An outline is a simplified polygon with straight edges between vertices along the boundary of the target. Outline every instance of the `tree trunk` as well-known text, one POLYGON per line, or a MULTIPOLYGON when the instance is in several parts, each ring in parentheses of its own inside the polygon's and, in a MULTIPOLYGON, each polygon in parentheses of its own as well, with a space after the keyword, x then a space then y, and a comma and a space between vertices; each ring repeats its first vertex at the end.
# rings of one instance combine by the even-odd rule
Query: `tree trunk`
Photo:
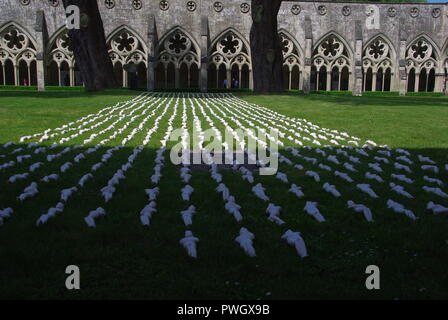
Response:
POLYGON ((279 92, 283 91, 283 78, 282 74, 283 58, 282 50, 280 40, 278 34, 278 27, 277 18, 282 0, 252 0, 252 16, 253 22, 250 33, 250 40, 252 63, 254 83, 254 92, 262 93, 271 92, 279 92))
POLYGON ((96 0, 63 0, 64 7, 66 8, 70 5, 74 5, 79 7, 81 15, 81 29, 72 29, 68 32, 72 45, 75 59, 80 71, 82 78, 87 90, 101 90, 118 87, 113 69, 113 66, 107 50, 103 24, 96 0))

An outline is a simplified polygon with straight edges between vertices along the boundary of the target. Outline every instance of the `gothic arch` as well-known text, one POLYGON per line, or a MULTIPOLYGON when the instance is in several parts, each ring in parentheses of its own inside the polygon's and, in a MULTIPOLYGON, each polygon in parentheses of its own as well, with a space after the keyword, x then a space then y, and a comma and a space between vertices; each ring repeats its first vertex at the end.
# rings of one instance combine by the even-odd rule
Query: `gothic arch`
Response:
POLYGON ((300 45, 297 41, 293 35, 284 29, 280 29, 278 31, 281 43, 283 55, 283 75, 284 89, 290 90, 293 89, 302 89, 303 83, 301 74, 303 70, 303 51, 300 45))
POLYGON ((250 52, 250 45, 243 35, 233 28, 227 28, 215 37, 208 49, 208 71, 209 87, 244 88, 251 88, 251 76, 252 68, 250 52))
POLYGON ((406 48, 406 68, 408 75, 408 91, 434 91, 437 85, 436 82, 436 73, 441 72, 442 68, 440 61, 440 50, 430 37, 423 33, 413 39, 406 48))
POLYGON ((313 55, 311 81, 313 86, 318 90, 349 90, 350 86, 350 75, 352 67, 352 62, 353 52, 351 48, 344 38, 334 31, 332 31, 320 38, 320 39, 313 48, 313 55))
POLYGON ((158 42, 156 49, 157 56, 156 73, 156 87, 190 88, 199 86, 199 70, 201 63, 200 57, 201 53, 199 45, 189 33, 180 26, 176 26, 167 32, 158 42))
POLYGON ((392 83, 392 74, 396 67, 394 63, 396 60, 396 51, 390 40, 383 34, 379 33, 371 38, 364 46, 362 52, 363 74, 363 91, 390 91, 392 83))
POLYGON ((68 35, 68 31, 65 26, 62 26, 53 34, 48 43, 46 52, 47 52, 46 62, 47 70, 47 85, 64 86, 74 86, 77 80, 78 84, 81 85, 80 76, 79 72, 75 71, 76 64, 70 39, 68 35))
POLYGON ((14 22, 7 22, 0 27, 0 62, 3 84, 26 85, 37 84, 36 52, 37 45, 35 40, 29 32, 25 28, 14 22))
POLYGON ((121 25, 109 34, 106 40, 109 54, 114 66, 118 61, 123 65, 129 63, 133 63, 138 64, 142 62, 147 66, 147 47, 145 41, 141 38, 139 34, 130 27, 126 25, 121 25))

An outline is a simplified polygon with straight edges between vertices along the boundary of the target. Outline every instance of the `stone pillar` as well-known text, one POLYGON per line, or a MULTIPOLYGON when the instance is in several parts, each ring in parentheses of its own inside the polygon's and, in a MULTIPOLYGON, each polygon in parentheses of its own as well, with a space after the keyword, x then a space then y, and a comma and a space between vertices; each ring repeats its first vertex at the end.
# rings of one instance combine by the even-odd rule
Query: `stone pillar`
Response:
POLYGON ((199 87, 201 92, 207 92, 208 86, 208 41, 209 37, 208 26, 208 16, 202 16, 201 19, 201 44, 200 42, 201 50, 200 72, 199 79, 199 87))
MULTIPOLYGON (((434 92, 442 92, 444 91, 445 79, 445 74, 443 73, 436 73, 435 76, 435 83, 434 92)), ((429 78, 429 73, 428 75, 428 80, 429 78)))
POLYGON ((305 46, 304 69, 302 75, 303 86, 303 90, 305 94, 310 94, 310 79, 311 75, 312 55, 313 40, 312 33, 312 29, 310 16, 305 16, 305 46))
POLYGON ((327 70, 326 87, 326 91, 330 91, 331 90, 332 80, 332 73, 331 69, 330 71, 327 70))
POLYGON ((154 15, 150 15, 149 19, 148 30, 148 38, 147 45, 148 49, 147 64, 147 90, 151 92, 155 90, 156 83, 155 70, 156 64, 157 62, 155 54, 155 50, 157 42, 156 22, 154 15))
POLYGON ((398 81, 398 88, 400 96, 405 96, 407 91, 407 83, 406 58, 406 54, 407 36, 405 30, 403 29, 404 21, 403 19, 400 19, 400 26, 399 31, 400 45, 397 58, 398 58, 398 74, 395 78, 396 84, 398 81))
POLYGON ((355 20, 355 36, 354 71, 354 79, 351 83, 351 90, 353 96, 362 96, 363 88, 363 83, 362 60, 363 41, 362 30, 362 26, 360 20, 355 20))
POLYGON ((36 16, 36 23, 35 27, 36 35, 36 45, 37 45, 36 49, 37 55, 36 53, 37 83, 38 91, 45 91, 46 69, 45 61, 46 53, 46 48, 48 39, 48 35, 44 11, 37 11, 36 16))

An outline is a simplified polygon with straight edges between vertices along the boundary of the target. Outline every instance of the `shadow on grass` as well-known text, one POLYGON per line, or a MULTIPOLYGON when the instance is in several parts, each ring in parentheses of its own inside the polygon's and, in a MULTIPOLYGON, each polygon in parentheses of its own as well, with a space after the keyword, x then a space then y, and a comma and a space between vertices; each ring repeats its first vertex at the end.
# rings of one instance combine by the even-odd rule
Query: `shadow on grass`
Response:
MULTIPOLYGON (((424 209, 427 201, 436 198, 421 191, 423 171, 414 169, 419 181, 405 188, 417 198, 410 200, 393 195, 421 219, 414 221, 387 209, 385 204, 391 193, 387 185, 364 179, 363 174, 368 169, 366 160, 357 167, 360 173, 349 173, 356 183, 370 183, 381 199, 375 200, 359 192, 347 183, 315 165, 308 164, 284 151, 291 160, 317 172, 321 177, 321 183, 316 183, 302 172, 282 163, 279 170, 288 175, 289 182, 303 187, 305 198, 298 199, 288 191, 289 186, 273 177, 255 177, 256 183, 262 183, 273 203, 282 206, 281 218, 288 222, 281 227, 265 219, 266 203, 256 198, 251 191, 252 185, 244 181, 237 172, 223 171, 223 180, 242 207, 243 222, 239 224, 225 211, 222 196, 214 191, 217 185, 206 171, 194 171, 190 183, 195 190, 189 203, 182 201, 179 191, 184 185, 179 176, 179 168, 169 162, 169 150, 165 153, 166 165, 163 169, 156 212, 149 228, 141 226, 138 213, 149 201, 143 189, 154 187, 150 181, 155 163, 156 149, 145 148, 117 186, 112 200, 106 204, 99 191, 127 160, 134 148, 127 147, 115 152, 112 157, 67 203, 64 212, 41 227, 36 227, 36 219, 59 201, 60 190, 77 185, 80 180, 111 146, 101 148, 73 166, 68 172, 61 174, 60 166, 78 154, 87 151, 85 147, 68 152, 52 162, 46 162, 44 154, 35 155, 22 143, 0 151, 6 155, 20 146, 34 158, 0 173, 0 208, 14 206, 14 215, 0 228, 0 281, 2 285, 0 297, 7 299, 24 298, 46 299, 93 298, 186 299, 256 299, 271 291, 270 299, 341 298, 378 298, 387 299, 446 298, 446 217, 433 215, 424 209), (301 232, 308 248, 309 258, 300 259, 294 249, 279 238, 288 228, 301 232), (234 240, 243 225, 255 234, 256 258, 248 258, 234 240), (64 289, 66 265, 76 264, 81 268, 82 290, 71 292, 64 289), (382 289, 371 292, 365 289, 365 267, 372 264, 380 266, 382 289), (188 228, 199 238, 197 260, 189 259, 179 242, 188 228), (348 199, 370 206, 374 215, 375 223, 367 223, 363 216, 347 209, 346 203, 348 199), (328 220, 324 223, 319 223, 302 212, 306 201, 318 201, 321 212, 328 220), (28 171, 29 164, 43 161, 46 165, 32 173, 27 180, 9 184, 6 179, 13 174, 28 171), (100 205, 106 209, 106 216, 98 220, 96 229, 89 229, 82 218, 100 205), (40 194, 20 204, 16 198, 32 181, 38 182, 40 194), (198 208, 191 227, 184 226, 180 214, 191 203, 198 208), (324 194, 321 185, 326 181, 334 184, 345 197, 337 199, 324 194), (51 173, 60 173, 61 180, 46 184, 39 182, 40 178, 51 173)), ((432 157, 440 165, 446 158, 447 150, 431 149, 408 149, 413 157, 419 154, 432 157)), ((314 150, 299 149, 303 155, 319 158, 314 150)), ((393 171, 391 165, 382 165, 385 178, 393 171)), ((448 171, 442 171, 438 177, 448 182, 448 171)), ((14 159, 17 155, 7 155, 0 163, 14 159)), ((57 147, 50 154, 61 152, 63 148, 57 147)), ((349 151, 350 155, 362 158, 359 154, 349 151)), ((447 201, 441 199, 438 203, 447 206, 447 201)))

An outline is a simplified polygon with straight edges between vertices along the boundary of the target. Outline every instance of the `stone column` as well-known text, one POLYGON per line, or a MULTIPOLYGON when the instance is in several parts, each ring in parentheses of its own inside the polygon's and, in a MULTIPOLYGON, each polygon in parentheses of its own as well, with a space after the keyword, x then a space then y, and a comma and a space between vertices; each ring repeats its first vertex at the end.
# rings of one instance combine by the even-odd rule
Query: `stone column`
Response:
POLYGON ((311 74, 312 56, 313 39, 312 34, 312 29, 310 16, 305 16, 305 46, 304 69, 302 74, 303 84, 302 83, 304 93, 309 95, 310 91, 310 78, 311 74))
POLYGON ((326 89, 326 91, 330 91, 331 90, 332 80, 332 73, 331 69, 329 72, 327 69, 326 89))
POLYGON ((46 53, 46 48, 48 39, 48 35, 44 11, 37 11, 36 16, 36 23, 35 27, 36 35, 36 42, 37 46, 36 49, 37 55, 36 53, 37 83, 38 91, 45 91, 46 69, 45 61, 46 53))
POLYGON ((200 42, 201 49, 201 54, 199 82, 199 87, 201 92, 207 92, 208 86, 208 41, 209 37, 208 26, 208 16, 201 16, 201 44, 200 42))
POLYGON ((399 96, 405 96, 407 91, 407 83, 406 60, 406 52, 407 38, 406 31, 403 29, 404 21, 403 19, 400 19, 400 26, 399 31, 400 45, 397 58, 398 60, 398 74, 395 78, 395 82, 398 83, 399 96))
MULTIPOLYGON (((445 74, 443 73, 436 73, 435 76, 435 83, 434 92, 443 92, 444 88, 445 80, 445 74)), ((429 78, 429 73, 428 75, 428 80, 429 78)))
POLYGON ((360 20, 355 20, 355 36, 356 42, 355 40, 354 73, 354 79, 351 83, 351 90, 353 96, 362 96, 363 88, 363 84, 362 61, 363 40, 362 31, 362 26, 360 20))
POLYGON ((148 53, 147 60, 147 90, 151 92, 155 90, 156 83, 155 72, 155 67, 157 63, 155 53, 155 49, 157 42, 156 24, 154 15, 150 15, 149 19, 148 30, 148 39, 147 44, 148 50, 147 55, 148 53))

